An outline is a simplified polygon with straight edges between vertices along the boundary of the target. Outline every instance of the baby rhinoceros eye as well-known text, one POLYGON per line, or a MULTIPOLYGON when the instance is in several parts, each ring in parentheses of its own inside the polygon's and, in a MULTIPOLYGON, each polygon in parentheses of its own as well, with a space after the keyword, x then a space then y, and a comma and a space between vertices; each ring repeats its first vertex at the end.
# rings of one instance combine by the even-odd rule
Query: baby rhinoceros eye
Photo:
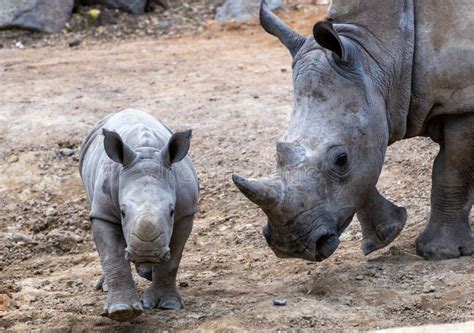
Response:
POLYGON ((334 171, 337 176, 344 176, 348 173, 349 169, 349 158, 347 152, 342 152, 344 153, 337 154, 334 160, 333 161, 334 166, 333 167, 333 173, 334 171))
POLYGON ((174 209, 171 209, 170 213, 170 217, 173 217, 174 213, 174 209))

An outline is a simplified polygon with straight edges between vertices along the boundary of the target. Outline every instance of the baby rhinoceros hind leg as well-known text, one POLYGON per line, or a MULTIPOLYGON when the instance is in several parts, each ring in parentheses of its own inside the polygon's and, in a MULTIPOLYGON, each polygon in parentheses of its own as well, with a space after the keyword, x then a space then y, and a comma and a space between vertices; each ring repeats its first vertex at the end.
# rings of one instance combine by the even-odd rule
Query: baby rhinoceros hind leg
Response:
POLYGON ((364 254, 367 255, 390 244, 400 233, 404 227, 407 219, 407 213, 405 208, 397 206, 386 199, 374 188, 372 192, 369 196, 365 205, 362 209, 356 213, 362 227, 363 239, 361 247, 364 254))

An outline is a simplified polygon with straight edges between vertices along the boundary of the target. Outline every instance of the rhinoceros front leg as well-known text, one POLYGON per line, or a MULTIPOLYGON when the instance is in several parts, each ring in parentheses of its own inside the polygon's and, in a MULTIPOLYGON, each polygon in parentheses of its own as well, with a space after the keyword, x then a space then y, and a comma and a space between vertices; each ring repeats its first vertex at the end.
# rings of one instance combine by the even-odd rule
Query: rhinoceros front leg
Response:
POLYGON ((390 244, 400 233, 405 225, 407 217, 407 213, 405 208, 397 206, 385 198, 374 188, 370 194, 364 207, 356 213, 362 227, 363 239, 361 247, 364 254, 367 255, 390 244))
POLYGON ((474 115, 466 115, 446 119, 444 123, 443 140, 439 153, 435 160, 432 175, 431 210, 430 220, 425 229, 418 238, 416 242, 417 254, 429 260, 441 260, 455 258, 474 254, 474 237, 469 222, 469 215, 472 207, 474 196, 474 115))
POLYGON ((119 321, 128 321, 133 319, 141 314, 143 309, 141 302, 136 293, 129 263, 125 259, 125 250, 126 246, 121 225, 118 225, 97 219, 92 219, 92 230, 97 250, 101 259, 101 263, 104 277, 108 287, 108 293, 105 308, 106 313, 111 319, 119 321))
POLYGON ((193 224, 193 216, 188 216, 181 219, 175 223, 172 237, 170 243, 170 248, 171 256, 168 262, 153 265, 153 271, 152 284, 145 292, 143 302, 145 308, 151 309, 157 306, 161 309, 170 310, 177 310, 183 308, 184 304, 176 285, 176 277, 185 244, 191 232, 193 224))

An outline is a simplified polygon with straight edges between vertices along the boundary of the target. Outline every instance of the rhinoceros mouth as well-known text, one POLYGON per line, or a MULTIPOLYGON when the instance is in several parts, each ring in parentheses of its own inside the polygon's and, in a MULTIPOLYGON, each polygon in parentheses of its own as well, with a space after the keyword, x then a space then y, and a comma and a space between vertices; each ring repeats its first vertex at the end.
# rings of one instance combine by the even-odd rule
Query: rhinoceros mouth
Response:
POLYGON ((151 250, 141 251, 136 249, 129 246, 125 249, 125 260, 135 263, 152 263, 156 264, 170 260, 170 249, 166 247, 167 248, 157 251, 149 251, 151 250))

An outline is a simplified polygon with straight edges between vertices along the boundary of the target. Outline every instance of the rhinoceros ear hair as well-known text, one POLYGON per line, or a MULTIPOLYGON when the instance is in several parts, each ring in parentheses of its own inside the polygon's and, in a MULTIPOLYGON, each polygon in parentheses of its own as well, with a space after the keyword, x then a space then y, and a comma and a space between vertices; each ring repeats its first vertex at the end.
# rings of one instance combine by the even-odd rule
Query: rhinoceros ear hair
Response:
POLYGON ((165 164, 169 166, 182 160, 187 154, 190 147, 190 142, 192 134, 192 130, 189 130, 181 132, 177 132, 172 135, 167 144, 162 150, 160 154, 165 164))
POLYGON ((131 164, 136 157, 136 153, 125 143, 117 132, 108 130, 103 127, 104 143, 104 147, 107 154, 110 159, 125 166, 131 164))
POLYGON ((339 36, 333 27, 332 23, 326 21, 322 21, 315 24, 313 28, 313 35, 316 41, 320 46, 333 52, 343 61, 347 61, 347 53, 343 44, 339 36))

